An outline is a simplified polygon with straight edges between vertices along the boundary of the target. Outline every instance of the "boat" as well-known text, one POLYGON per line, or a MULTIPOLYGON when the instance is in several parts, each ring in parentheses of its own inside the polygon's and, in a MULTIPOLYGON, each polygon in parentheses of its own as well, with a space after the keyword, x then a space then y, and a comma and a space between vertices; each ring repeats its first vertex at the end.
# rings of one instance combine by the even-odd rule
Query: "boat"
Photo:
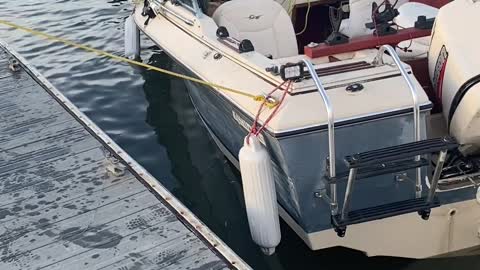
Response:
POLYGON ((190 0, 136 0, 133 13, 126 21, 126 43, 133 43, 133 56, 139 57, 138 32, 142 32, 175 61, 185 76, 189 95, 202 122, 226 157, 241 171, 247 210, 252 237, 266 254, 271 254, 281 240, 277 212, 313 251, 339 246, 365 251, 370 257, 376 255, 422 258, 442 255, 480 245, 480 197, 477 192, 480 181, 480 83, 480 54, 475 47, 477 39, 473 31, 479 20, 480 2, 475 0, 398 2, 353 0, 347 3, 310 0, 289 1, 259 0, 204 1, 190 0))

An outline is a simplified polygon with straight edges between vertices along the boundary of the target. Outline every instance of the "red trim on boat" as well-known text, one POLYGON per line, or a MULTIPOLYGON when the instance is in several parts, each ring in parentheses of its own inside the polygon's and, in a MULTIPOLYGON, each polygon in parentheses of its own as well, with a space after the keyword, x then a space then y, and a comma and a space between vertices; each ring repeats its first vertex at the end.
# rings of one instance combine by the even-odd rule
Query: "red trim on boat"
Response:
POLYGON ((406 29, 399 30, 397 34, 391 35, 381 36, 369 35, 353 38, 347 43, 338 45, 330 46, 324 43, 312 48, 307 46, 304 49, 305 55, 311 58, 315 58, 333 55, 343 53, 357 51, 365 49, 374 48, 383 45, 388 44, 394 46, 403 41, 423 37, 430 36, 432 30, 425 30, 413 28, 408 28, 406 29))
POLYGON ((443 104, 442 103, 443 85, 445 73, 446 68, 448 60, 448 58, 446 58, 442 66, 438 80, 436 87, 437 92, 437 96, 439 104, 443 104))
POLYGON ((451 2, 451 0, 411 0, 408 2, 416 2, 425 4, 436 8, 440 8, 445 5, 451 2))

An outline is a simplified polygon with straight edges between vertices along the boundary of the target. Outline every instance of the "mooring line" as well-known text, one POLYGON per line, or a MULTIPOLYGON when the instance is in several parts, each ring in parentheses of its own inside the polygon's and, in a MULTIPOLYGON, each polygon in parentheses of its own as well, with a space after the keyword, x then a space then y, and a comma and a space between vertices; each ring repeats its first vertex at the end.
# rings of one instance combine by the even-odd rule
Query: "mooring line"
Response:
POLYGON ((0 20, 0 24, 2 24, 18 30, 21 30, 36 36, 42 37, 48 40, 61 43, 66 45, 86 51, 121 62, 127 63, 149 69, 174 77, 194 82, 203 85, 211 87, 218 91, 228 92, 248 97, 258 102, 266 102, 269 108, 273 108, 277 105, 277 101, 273 101, 262 95, 254 95, 247 92, 238 90, 221 85, 209 82, 189 76, 157 67, 141 62, 124 57, 115 55, 111 53, 78 43, 59 37, 42 32, 4 20, 0 20))

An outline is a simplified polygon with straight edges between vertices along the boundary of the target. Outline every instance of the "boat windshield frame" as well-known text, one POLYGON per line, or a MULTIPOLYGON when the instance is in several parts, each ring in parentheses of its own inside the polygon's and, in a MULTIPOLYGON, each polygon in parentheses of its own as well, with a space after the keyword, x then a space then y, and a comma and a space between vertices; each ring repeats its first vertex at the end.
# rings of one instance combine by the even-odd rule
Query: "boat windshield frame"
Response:
POLYGON ((181 6, 185 8, 191 12, 197 17, 201 17, 201 16, 203 13, 198 2, 198 0, 177 0, 177 1, 181 6), (189 3, 190 1, 192 4, 191 6, 189 3))

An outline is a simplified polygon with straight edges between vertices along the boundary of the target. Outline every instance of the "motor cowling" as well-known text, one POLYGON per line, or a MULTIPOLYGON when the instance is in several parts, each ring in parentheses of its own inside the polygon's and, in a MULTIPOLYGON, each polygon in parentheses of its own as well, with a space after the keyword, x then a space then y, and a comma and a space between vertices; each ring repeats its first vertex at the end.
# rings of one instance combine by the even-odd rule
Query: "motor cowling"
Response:
POLYGON ((480 1, 458 0, 450 3, 440 9, 435 22, 429 54, 429 72, 438 101, 442 103, 443 113, 449 129, 449 133, 456 138, 459 143, 469 146, 469 152, 478 152, 480 148, 480 51, 478 45, 480 39, 477 34, 477 28, 480 23, 480 1))

